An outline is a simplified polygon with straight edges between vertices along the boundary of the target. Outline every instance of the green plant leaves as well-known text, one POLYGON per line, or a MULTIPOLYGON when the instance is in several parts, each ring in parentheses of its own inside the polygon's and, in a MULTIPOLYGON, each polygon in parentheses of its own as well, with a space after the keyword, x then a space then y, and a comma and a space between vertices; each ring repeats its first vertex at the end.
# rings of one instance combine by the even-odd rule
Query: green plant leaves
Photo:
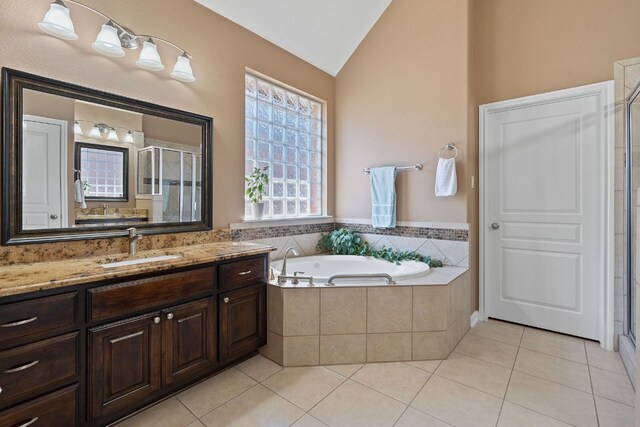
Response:
POLYGON ((414 251, 410 252, 406 251, 397 251, 392 248, 373 249, 367 242, 363 241, 358 232, 347 228, 342 228, 322 235, 317 245, 317 249, 324 252, 329 252, 335 255, 350 255, 369 256, 398 264, 402 261, 409 260, 427 263, 432 268, 443 267, 442 261, 433 259, 429 256, 422 256, 414 251))
POLYGON ((263 168, 255 167, 252 173, 248 176, 244 178, 247 185, 245 192, 249 200, 253 203, 258 203, 262 202, 262 198, 264 193, 265 188, 269 183, 269 176, 268 171, 270 167, 266 166, 263 168))

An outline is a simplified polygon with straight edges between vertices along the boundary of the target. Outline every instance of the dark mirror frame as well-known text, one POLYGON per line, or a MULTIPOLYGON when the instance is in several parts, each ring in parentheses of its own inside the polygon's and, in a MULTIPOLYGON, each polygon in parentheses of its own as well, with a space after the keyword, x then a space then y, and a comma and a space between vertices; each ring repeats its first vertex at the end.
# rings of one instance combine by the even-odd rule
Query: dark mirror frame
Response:
POLYGON ((85 196, 85 201, 108 202, 125 202, 129 201, 129 150, 124 148, 75 141, 74 146, 74 170, 82 170, 81 153, 82 148, 88 148, 96 150, 112 151, 122 153, 123 157, 123 182, 124 184, 122 197, 107 197, 85 196))
POLYGON ((117 95, 8 68, 2 68, 2 176, 1 197, 2 245, 11 245, 109 238, 127 235, 126 225, 110 226, 98 226, 85 229, 81 228, 67 228, 51 230, 22 230, 22 143, 23 91, 27 89, 164 118, 197 125, 202 128, 202 208, 201 221, 195 222, 146 224, 137 226, 141 234, 163 234, 212 230, 213 216, 213 119, 208 117, 117 95))

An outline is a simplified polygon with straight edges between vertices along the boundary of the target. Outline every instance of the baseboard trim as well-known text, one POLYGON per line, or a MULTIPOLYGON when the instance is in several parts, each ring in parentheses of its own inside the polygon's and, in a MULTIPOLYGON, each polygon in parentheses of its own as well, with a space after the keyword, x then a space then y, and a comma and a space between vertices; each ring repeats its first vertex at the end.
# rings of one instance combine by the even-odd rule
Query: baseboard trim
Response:
POLYGON ((470 327, 472 328, 478 323, 479 319, 479 313, 478 311, 474 311, 470 317, 470 327))

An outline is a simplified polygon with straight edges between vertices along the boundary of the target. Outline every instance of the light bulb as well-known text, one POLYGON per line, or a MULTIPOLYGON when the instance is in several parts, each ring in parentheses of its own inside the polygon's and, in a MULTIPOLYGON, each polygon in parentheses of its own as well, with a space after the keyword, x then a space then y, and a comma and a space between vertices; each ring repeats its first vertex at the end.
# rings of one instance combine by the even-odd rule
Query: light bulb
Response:
POLYGON ((143 47, 140 54, 138 61, 135 63, 141 68, 152 71, 160 71, 165 68, 158 53, 157 47, 151 38, 143 43, 143 47))
POLYGON ((90 137, 95 138, 101 138, 101 133, 99 128, 97 125, 93 125, 93 126, 89 134, 90 137))
POLYGON ((109 131, 107 138, 108 140, 113 141, 119 141, 119 139, 116 132, 114 128, 111 128, 109 131))
POLYGON ((71 19, 69 10, 61 0, 58 0, 51 3, 49 11, 45 15, 42 21, 38 25, 39 28, 49 34, 65 40, 77 40, 79 36, 75 33, 73 23, 71 19))
POLYGON ((109 21, 108 23, 101 26, 101 30, 92 46, 92 48, 98 52, 108 56, 117 57, 121 57, 125 55, 125 53, 122 47, 118 34, 117 28, 109 21))
POLYGON ((184 82, 191 82, 195 81, 190 61, 186 53, 181 54, 183 55, 178 56, 177 61, 171 73, 171 77, 177 80, 184 82))
POLYGON ((132 133, 129 129, 126 134, 123 141, 129 143, 135 143, 134 138, 132 133))
POLYGON ((83 132, 81 127, 78 121, 74 121, 74 134, 79 135, 83 135, 83 132))

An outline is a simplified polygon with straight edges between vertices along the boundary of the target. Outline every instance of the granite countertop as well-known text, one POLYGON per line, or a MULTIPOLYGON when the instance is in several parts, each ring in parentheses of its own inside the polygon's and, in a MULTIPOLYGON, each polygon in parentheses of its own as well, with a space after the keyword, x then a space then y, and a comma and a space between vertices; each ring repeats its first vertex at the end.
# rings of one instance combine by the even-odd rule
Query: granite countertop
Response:
POLYGON ((0 267, 0 297, 15 295, 43 290, 83 284, 109 279, 122 278, 138 274, 162 271, 175 268, 214 262, 252 255, 264 254, 273 251, 273 247, 244 242, 219 242, 141 252, 135 257, 130 257, 126 254, 113 255, 60 261, 17 264, 0 267), (104 268, 102 264, 114 262, 148 258, 166 255, 179 255, 179 258, 111 268, 104 268))

